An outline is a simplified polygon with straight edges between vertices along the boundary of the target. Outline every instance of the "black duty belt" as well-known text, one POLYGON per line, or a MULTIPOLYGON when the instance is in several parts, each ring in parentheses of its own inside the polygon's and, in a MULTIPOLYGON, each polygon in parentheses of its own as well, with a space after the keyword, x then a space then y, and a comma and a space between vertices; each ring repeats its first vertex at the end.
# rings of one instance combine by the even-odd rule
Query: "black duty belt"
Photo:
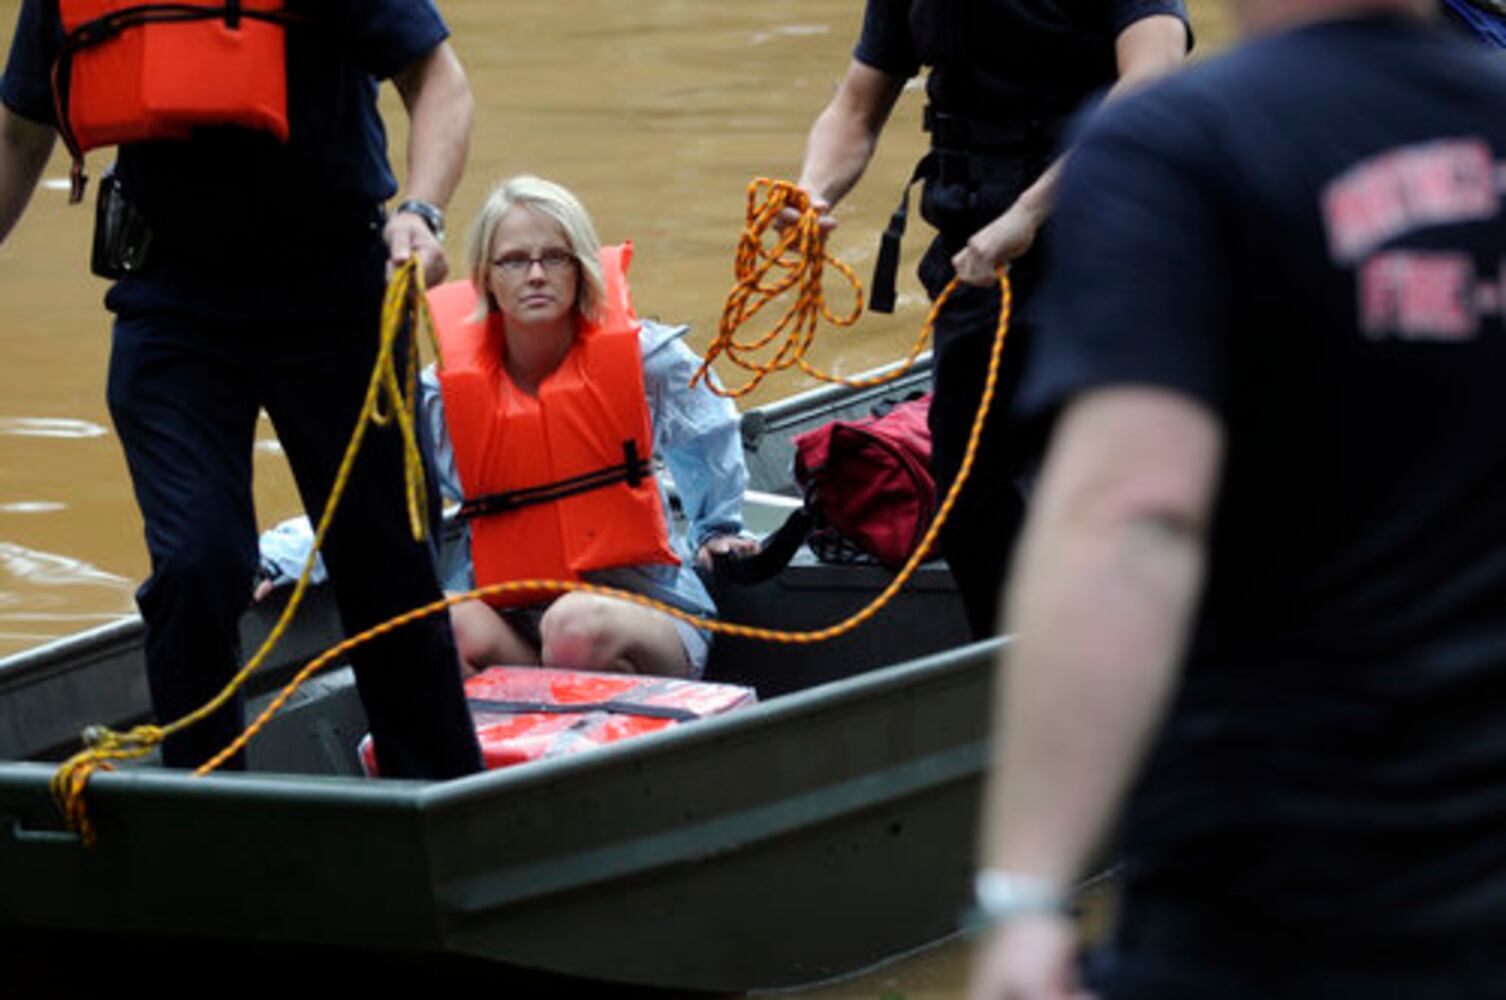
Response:
POLYGON ((471 518, 507 512, 542 503, 551 502, 620 483, 635 487, 651 474, 651 458, 638 454, 636 441, 628 440, 622 443, 624 462, 558 481, 466 499, 456 514, 461 518, 471 518))
POLYGON ((1059 139, 1063 122, 1057 118, 1030 117, 1001 121, 974 118, 940 111, 928 104, 923 114, 923 127, 932 137, 933 147, 967 151, 976 153, 1035 150, 1043 146, 1054 146, 1059 139))
POLYGON ((893 313, 896 299, 896 280, 902 240, 907 224, 910 189, 920 180, 934 180, 943 184, 974 185, 1017 168, 1022 158, 1054 149, 1063 123, 1055 119, 1030 118, 1013 121, 990 121, 941 112, 929 104, 924 111, 924 128, 932 137, 932 150, 919 161, 882 236, 870 288, 868 309, 882 313, 893 313))

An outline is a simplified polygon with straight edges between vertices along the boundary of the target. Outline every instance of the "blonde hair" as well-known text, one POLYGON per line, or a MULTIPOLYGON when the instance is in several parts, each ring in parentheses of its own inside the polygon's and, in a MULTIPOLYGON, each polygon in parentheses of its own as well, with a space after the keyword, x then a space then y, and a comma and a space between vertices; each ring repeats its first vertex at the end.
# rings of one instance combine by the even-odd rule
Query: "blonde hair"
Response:
POLYGON ((519 175, 499 183, 491 192, 473 223, 469 236, 468 253, 472 283, 478 294, 478 319, 497 308, 487 290, 487 276, 491 263, 491 249, 502 218, 514 207, 520 207, 550 218, 560 226, 579 265, 575 310, 586 319, 593 321, 599 318, 606 300, 605 282, 600 262, 600 242, 589 214, 579 200, 567 189, 556 183, 530 175, 519 175))

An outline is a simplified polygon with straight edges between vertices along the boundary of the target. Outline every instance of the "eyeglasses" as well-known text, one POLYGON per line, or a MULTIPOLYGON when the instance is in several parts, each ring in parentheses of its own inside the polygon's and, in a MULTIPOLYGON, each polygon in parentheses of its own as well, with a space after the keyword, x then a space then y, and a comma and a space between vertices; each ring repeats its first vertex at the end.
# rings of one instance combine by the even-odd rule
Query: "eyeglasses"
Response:
POLYGON ((492 265, 510 277, 521 277, 527 274, 534 264, 539 264, 547 274, 556 274, 576 262, 576 256, 566 249, 550 248, 535 256, 523 251, 510 252, 493 260, 492 265))

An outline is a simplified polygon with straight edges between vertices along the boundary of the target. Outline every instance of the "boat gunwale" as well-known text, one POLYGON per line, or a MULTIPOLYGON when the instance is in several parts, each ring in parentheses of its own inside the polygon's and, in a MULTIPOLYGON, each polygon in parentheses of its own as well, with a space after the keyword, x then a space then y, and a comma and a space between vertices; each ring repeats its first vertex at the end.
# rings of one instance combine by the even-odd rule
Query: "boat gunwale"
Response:
MULTIPOLYGON (((607 760, 621 768, 703 742, 717 742, 743 730, 820 713, 858 699, 869 699, 908 687, 917 679, 958 670, 986 668, 975 660, 992 657, 1010 641, 997 638, 960 646, 781 695, 732 712, 696 720, 695 724, 675 726, 596 750, 443 780, 377 779, 351 775, 286 774, 267 772, 217 772, 208 776, 160 768, 131 768, 97 773, 90 778, 91 793, 103 798, 143 791, 180 793, 189 787, 212 797, 232 796, 250 801, 315 802, 342 801, 353 805, 382 804, 422 811, 482 801, 593 772, 607 760)), ((0 776, 28 785, 31 771, 38 784, 48 783, 57 765, 28 761, 0 761, 0 776)))
POLYGON ((89 668, 98 658, 118 652, 109 647, 118 644, 133 644, 138 647, 145 625, 139 616, 131 615, 29 648, 0 658, 0 699, 11 688, 25 685, 33 675, 44 672, 71 671, 89 668))
MULTIPOLYGON (((740 731, 768 724, 770 719, 791 720, 829 710, 834 703, 846 704, 908 687, 917 679, 964 669, 986 669, 985 664, 972 662, 979 656, 989 660, 1010 641, 1007 637, 984 640, 936 652, 789 693, 723 714, 699 719, 692 725, 673 726, 610 746, 612 763, 626 767, 669 751, 663 748, 718 741, 740 731)), ((526 765, 487 771, 447 781, 423 783, 419 795, 425 805, 446 806, 484 800, 499 791, 572 778, 577 772, 594 770, 601 757, 597 750, 533 762, 526 765)))

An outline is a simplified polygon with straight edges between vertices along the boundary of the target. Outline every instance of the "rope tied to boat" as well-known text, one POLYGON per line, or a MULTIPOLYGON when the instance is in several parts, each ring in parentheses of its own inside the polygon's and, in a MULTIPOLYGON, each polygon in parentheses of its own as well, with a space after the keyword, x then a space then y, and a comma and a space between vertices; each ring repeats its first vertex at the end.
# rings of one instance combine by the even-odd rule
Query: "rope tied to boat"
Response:
MULTIPOLYGON (((996 392, 1000 362, 1011 319, 1012 291, 1005 268, 999 268, 1000 308, 981 398, 958 471, 923 538, 886 587, 865 606, 834 625, 814 630, 781 630, 702 617, 642 594, 584 582, 542 579, 501 582, 442 597, 343 640, 303 666, 234 741, 194 771, 196 777, 212 773, 248 744, 271 720, 308 678, 350 651, 406 625, 438 613, 465 601, 521 591, 556 594, 578 592, 619 599, 656 611, 717 634, 781 644, 816 644, 850 633, 877 615, 907 584, 931 550, 972 471, 986 419, 996 392)), ((437 338, 422 290, 422 278, 407 264, 392 280, 384 306, 381 348, 361 416, 315 534, 314 542, 287 607, 257 653, 214 701, 166 727, 141 726, 123 735, 101 729, 100 744, 77 755, 59 767, 52 780, 53 796, 70 827, 87 847, 97 838, 83 798, 89 778, 96 769, 111 769, 108 760, 142 756, 166 736, 192 724, 219 707, 261 664, 284 633, 305 592, 314 561, 336 507, 368 420, 378 424, 395 416, 404 432, 405 456, 414 425, 412 390, 416 380, 416 338, 411 338, 406 398, 396 391, 398 379, 390 357, 404 316, 409 314, 433 341, 437 338), (378 399, 384 388, 393 409, 383 414, 378 399)), ((416 538, 422 539, 424 529, 422 463, 408 469, 410 515, 416 538)), ((934 301, 917 342, 928 340, 938 315, 960 283, 955 277, 934 301)), ((888 379, 871 379, 851 384, 880 384, 888 379)), ((807 242, 808 253, 823 252, 807 242)), ((415 439, 411 454, 419 455, 415 439)))
POLYGON ((749 183, 745 220, 734 258, 734 284, 723 309, 717 333, 690 385, 705 381, 712 392, 735 399, 752 392, 770 374, 795 367, 816 380, 854 387, 871 387, 894 380, 911 368, 929 340, 932 324, 928 321, 910 349, 904 363, 883 375, 855 379, 829 373, 811 365, 806 356, 822 320, 839 329, 854 326, 863 311, 863 284, 849 266, 826 250, 827 230, 821 226, 821 212, 813 206, 809 193, 789 181, 758 177, 749 183), (822 284, 827 264, 839 271, 853 290, 854 306, 849 314, 839 317, 829 308, 822 284), (782 315, 766 332, 741 341, 737 334, 766 306, 793 290, 795 294, 782 315), (722 388, 706 377, 714 361, 721 357, 751 374, 746 382, 734 389, 722 388), (783 339, 769 360, 756 360, 757 355, 783 334, 783 339), (787 208, 799 213, 797 221, 780 227, 779 220, 787 208))
MULTIPOLYGON (((82 736, 86 748, 60 765, 51 781, 52 795, 60 811, 86 847, 94 845, 97 835, 83 799, 89 778, 97 770, 114 770, 113 761, 140 759, 168 737, 190 727, 224 706, 261 666, 286 633, 306 593, 313 567, 337 510, 368 428, 397 424, 402 444, 405 498, 410 528, 416 542, 427 538, 428 507, 424 468, 417 433, 417 375, 420 364, 418 336, 425 335, 438 356, 437 336, 424 291, 424 279, 416 257, 397 267, 385 292, 376 360, 361 409, 316 529, 310 551, 285 608, 257 651, 214 698, 190 713, 164 726, 141 725, 121 734, 102 726, 90 726, 82 736)), ((205 775, 229 758, 224 751, 210 763, 202 766, 194 773, 205 775)))

